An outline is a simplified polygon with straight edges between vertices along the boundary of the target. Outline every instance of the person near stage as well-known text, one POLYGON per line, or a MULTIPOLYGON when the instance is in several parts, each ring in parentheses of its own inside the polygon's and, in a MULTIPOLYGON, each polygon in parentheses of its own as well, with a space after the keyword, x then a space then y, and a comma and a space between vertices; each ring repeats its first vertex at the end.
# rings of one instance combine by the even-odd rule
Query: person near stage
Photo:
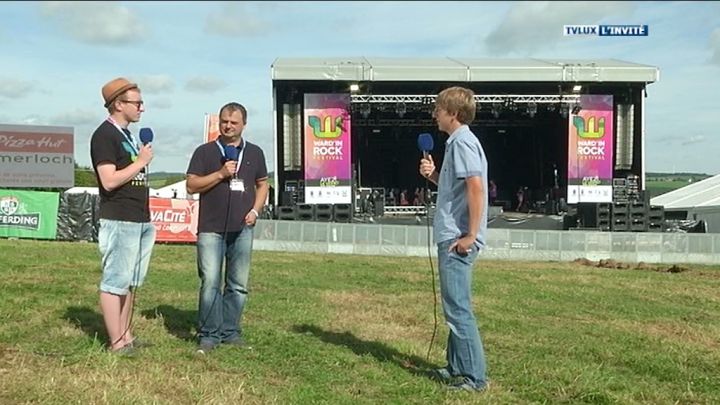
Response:
POLYGON ((135 338, 131 329, 134 298, 137 288, 143 284, 148 269, 156 231, 150 220, 147 168, 154 156, 151 144, 139 145, 128 128, 129 124, 138 122, 145 110, 140 87, 124 78, 116 78, 103 86, 101 92, 109 115, 94 132, 90 141, 90 154, 98 185, 100 199, 99 214, 98 247, 102 257, 102 276, 99 288, 101 310, 109 339, 109 349, 114 353, 130 355, 143 344, 135 338))
POLYGON ((243 138, 243 132, 247 124, 247 110, 243 105, 232 102, 221 107, 219 115, 219 125, 220 135, 217 140, 199 146, 194 152, 187 170, 187 192, 200 194, 197 245, 197 260, 200 283, 198 320, 197 331, 199 342, 198 353, 206 354, 222 343, 237 346, 245 345, 241 321, 249 290, 248 286, 253 240, 254 227, 262 209, 268 193, 268 176, 263 149, 243 138), (227 154, 226 147, 234 147, 238 151, 236 161, 227 154), (223 279, 223 264, 225 269, 223 279))
POLYGON ((442 305, 449 330, 446 355, 447 366, 431 371, 431 377, 446 383, 452 390, 483 391, 487 386, 486 363, 483 345, 471 302, 473 263, 486 242, 488 196, 487 191, 487 159, 479 140, 469 128, 476 111, 473 91, 460 87, 451 87, 441 91, 437 97, 433 114, 440 131, 449 134, 441 170, 437 172, 431 154, 421 160, 419 170, 421 175, 438 185, 438 191, 433 229, 434 239, 437 244, 442 305))

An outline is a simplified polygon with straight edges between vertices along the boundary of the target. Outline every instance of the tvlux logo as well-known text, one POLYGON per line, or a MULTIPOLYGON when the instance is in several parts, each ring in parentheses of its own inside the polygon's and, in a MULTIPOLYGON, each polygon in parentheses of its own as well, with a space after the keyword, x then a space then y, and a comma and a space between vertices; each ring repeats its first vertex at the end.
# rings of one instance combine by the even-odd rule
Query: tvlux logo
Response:
POLYGON ((648 25, 563 25, 563 36, 570 36, 585 35, 596 36, 648 36, 648 25))

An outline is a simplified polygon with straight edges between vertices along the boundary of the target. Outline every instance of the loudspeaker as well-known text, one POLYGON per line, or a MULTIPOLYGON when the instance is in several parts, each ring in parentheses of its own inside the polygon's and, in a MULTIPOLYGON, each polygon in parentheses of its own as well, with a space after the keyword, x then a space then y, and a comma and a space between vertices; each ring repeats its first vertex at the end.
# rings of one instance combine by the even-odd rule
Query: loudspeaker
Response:
POLYGON ((315 207, 315 220, 322 222, 330 222, 333 217, 332 210, 332 206, 328 204, 316 204, 315 207))
POLYGON ((335 204, 333 207, 333 220, 336 222, 351 222, 352 217, 351 212, 351 204, 335 204))
POLYGON ((282 206, 278 207, 278 219, 281 220, 295 220, 296 218, 296 212, 294 204, 293 206, 282 206))
POLYGON ((298 204, 296 207, 297 219, 303 221, 313 221, 315 218, 315 206, 308 204, 298 204))

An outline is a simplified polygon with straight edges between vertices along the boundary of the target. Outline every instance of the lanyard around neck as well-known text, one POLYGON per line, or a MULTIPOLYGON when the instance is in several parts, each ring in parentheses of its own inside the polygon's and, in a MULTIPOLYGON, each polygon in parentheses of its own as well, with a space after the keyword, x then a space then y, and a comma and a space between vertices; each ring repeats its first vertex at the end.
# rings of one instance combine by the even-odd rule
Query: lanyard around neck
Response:
POLYGON ((122 133, 124 137, 127 141, 135 154, 135 155, 139 155, 139 151, 138 150, 137 145, 131 136, 129 130, 125 128, 122 128, 112 117, 108 117, 107 121, 111 123, 114 126, 122 133))

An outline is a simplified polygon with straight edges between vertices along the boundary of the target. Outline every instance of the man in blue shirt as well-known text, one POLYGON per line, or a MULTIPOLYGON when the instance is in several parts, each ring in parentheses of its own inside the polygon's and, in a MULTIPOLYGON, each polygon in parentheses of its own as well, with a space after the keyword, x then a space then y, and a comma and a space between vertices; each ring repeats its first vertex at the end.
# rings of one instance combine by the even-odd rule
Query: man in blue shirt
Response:
POLYGON ((433 116, 437 122, 439 130, 450 135, 446 143, 445 154, 440 172, 436 172, 433 158, 429 155, 421 160, 419 170, 421 175, 438 185, 437 207, 434 222, 434 239, 438 247, 439 274, 444 315, 450 330, 447 345, 447 366, 432 371, 433 377, 449 384, 450 389, 474 391, 482 391, 488 386, 484 350, 471 303, 473 263, 479 252, 485 245, 488 199, 487 188, 487 159, 478 138, 468 128, 475 116, 474 94, 471 90, 459 87, 450 87, 438 95, 433 116))

